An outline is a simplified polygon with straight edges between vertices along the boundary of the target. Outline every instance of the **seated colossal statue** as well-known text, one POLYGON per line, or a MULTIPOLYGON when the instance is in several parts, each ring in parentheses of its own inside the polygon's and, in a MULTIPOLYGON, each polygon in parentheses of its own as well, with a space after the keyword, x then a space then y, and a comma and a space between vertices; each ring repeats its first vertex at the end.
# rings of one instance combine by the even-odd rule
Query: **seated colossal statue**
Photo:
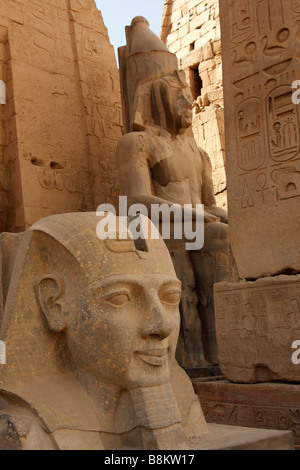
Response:
POLYGON ((55 215, 39 221, 23 234, 1 234, 0 239, 0 267, 2 283, 0 291, 0 339, 6 346, 6 365, 0 365, 0 448, 44 450, 59 449, 63 450, 138 449, 188 449, 207 429, 200 403, 185 372, 179 366, 174 358, 180 323, 179 305, 181 290, 169 253, 162 239, 137 241, 118 236, 101 239, 96 234, 100 218, 93 213, 55 215))
POLYGON ((191 130, 193 99, 185 78, 184 72, 179 70, 176 57, 149 28, 149 24, 144 17, 136 17, 126 29, 127 45, 119 49, 121 85, 125 134, 119 142, 117 151, 121 180, 122 193, 128 196, 129 204, 144 204, 151 212, 151 205, 158 204, 178 205, 183 206, 189 204, 192 208, 191 217, 196 218, 196 205, 204 204, 205 212, 204 245, 202 249, 186 252, 184 245, 165 240, 171 254, 177 274, 183 284, 183 295, 181 305, 181 331, 177 353, 179 363, 187 369, 207 369, 218 362, 214 317, 213 284, 222 280, 235 281, 238 277, 228 238, 227 212, 216 206, 213 187, 211 163, 207 154, 197 146, 191 130))

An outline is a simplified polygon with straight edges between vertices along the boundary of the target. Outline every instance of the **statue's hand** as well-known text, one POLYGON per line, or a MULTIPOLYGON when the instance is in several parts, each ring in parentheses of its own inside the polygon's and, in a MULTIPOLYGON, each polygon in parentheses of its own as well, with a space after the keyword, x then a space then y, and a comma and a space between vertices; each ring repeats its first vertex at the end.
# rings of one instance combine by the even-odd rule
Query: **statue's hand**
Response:
MULTIPOLYGON (((207 223, 213 223, 220 222, 221 220, 218 216, 206 211, 204 211, 204 222, 207 223)), ((196 217, 196 210, 194 209, 192 209, 193 213, 193 218, 195 221, 196 217)))
POLYGON ((214 216, 220 220, 218 221, 226 224, 228 224, 228 215, 227 211, 221 208, 215 206, 207 209, 209 214, 210 215, 214 216))
POLYGON ((205 212, 204 215, 204 219, 205 223, 212 223, 221 222, 222 220, 218 217, 209 213, 205 212))

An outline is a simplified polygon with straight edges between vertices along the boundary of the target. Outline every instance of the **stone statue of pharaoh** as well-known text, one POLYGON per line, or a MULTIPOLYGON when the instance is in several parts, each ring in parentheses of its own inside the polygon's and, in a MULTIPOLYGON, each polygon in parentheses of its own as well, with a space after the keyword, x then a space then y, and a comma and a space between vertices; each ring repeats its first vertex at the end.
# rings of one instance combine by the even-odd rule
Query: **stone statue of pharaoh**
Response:
POLYGON ((0 339, 6 346, 6 365, 0 365, 0 449, 5 441, 8 448, 41 450, 54 449, 176 449, 188 448, 207 430, 200 404, 185 373, 175 361, 175 352, 180 324, 179 305, 182 286, 176 276, 167 248, 162 240, 145 240, 141 243, 119 236, 102 240, 95 235, 100 219, 93 213, 79 214, 56 215, 39 221, 23 234, 4 234, 0 235, 1 257, 0 269, 3 281, 1 288, 0 339))
POLYGON ((142 17, 136 17, 132 22, 131 26, 126 28, 127 46, 119 49, 121 84, 125 134, 119 142, 117 151, 121 180, 122 193, 128 196, 130 204, 144 204, 150 213, 152 204, 167 204, 192 205, 191 217, 196 218, 196 204, 203 204, 205 208, 205 241, 203 249, 186 253, 183 242, 180 248, 171 242, 166 241, 171 254, 177 274, 183 284, 183 296, 181 306, 181 332, 177 355, 180 364, 187 369, 203 368, 218 363, 214 319, 213 284, 222 280, 237 280, 237 273, 228 238, 227 212, 216 206, 212 180, 211 162, 207 154, 197 146, 191 130, 193 99, 183 71, 179 71, 176 57, 150 29, 147 20, 142 17))

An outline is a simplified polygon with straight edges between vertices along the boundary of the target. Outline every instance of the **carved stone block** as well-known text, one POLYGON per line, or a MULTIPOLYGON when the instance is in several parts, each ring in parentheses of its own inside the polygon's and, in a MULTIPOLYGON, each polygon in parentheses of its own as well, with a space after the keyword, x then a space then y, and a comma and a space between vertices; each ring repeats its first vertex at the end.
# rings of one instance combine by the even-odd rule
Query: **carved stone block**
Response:
POLYGON ((300 449, 300 385, 294 384, 281 384, 277 383, 255 384, 233 384, 224 380, 214 381, 202 381, 194 378, 193 383, 196 392, 201 402, 205 417, 208 423, 215 423, 223 425, 227 425, 249 427, 259 429, 274 429, 283 431, 292 430, 294 434, 294 439, 296 448, 300 449))
POLYGON ((292 100, 293 91, 292 86, 293 81, 300 77, 300 0, 225 0, 220 2, 225 100, 225 109, 229 223, 231 244, 241 278, 246 279, 255 279, 260 277, 288 272, 297 273, 300 269, 299 229, 300 223, 300 119, 299 108, 292 100))
POLYGON ((253 282, 243 282, 235 284, 227 283, 216 284, 214 288, 216 327, 220 366, 222 372, 226 378, 234 382, 250 383, 255 382, 279 381, 300 382, 300 365, 294 364, 293 355, 296 351, 292 347, 294 342, 300 340, 300 275, 294 276, 281 276, 274 278, 263 278, 253 282))

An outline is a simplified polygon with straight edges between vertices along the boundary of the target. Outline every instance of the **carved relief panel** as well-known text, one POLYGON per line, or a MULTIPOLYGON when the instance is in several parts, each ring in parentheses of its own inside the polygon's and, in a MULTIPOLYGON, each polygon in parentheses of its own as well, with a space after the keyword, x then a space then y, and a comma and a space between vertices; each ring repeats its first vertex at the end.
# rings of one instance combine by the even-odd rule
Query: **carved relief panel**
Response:
POLYGON ((0 3, 0 231, 17 232, 23 231, 40 219, 54 214, 82 211, 94 211, 102 202, 117 203, 119 192, 119 179, 116 155, 116 147, 122 133, 121 110, 121 101, 116 60, 101 14, 93 0, 75 0, 46 2, 42 0, 5 0, 0 3))
POLYGON ((300 251, 296 240, 300 225, 300 123, 299 106, 292 102, 292 82, 300 77, 300 2, 295 0, 227 0, 220 3, 221 14, 224 79, 228 191, 232 244, 241 278, 257 278, 264 275, 300 270, 300 251), (290 256, 282 250, 287 238, 295 240, 290 256), (273 247, 276 254, 276 260, 271 261, 269 243, 274 243, 273 247), (291 211, 298 215, 291 224, 291 211), (241 234, 245 243, 241 249, 241 234), (234 234, 239 226, 239 236, 234 234))
POLYGON ((275 380, 284 381, 300 381, 300 367, 292 362, 292 344, 300 339, 300 275, 296 276, 279 276, 272 278, 261 279, 255 282, 245 282, 237 284, 220 283, 215 286, 215 310, 219 357, 221 369, 228 380, 244 382, 262 382, 275 380))

